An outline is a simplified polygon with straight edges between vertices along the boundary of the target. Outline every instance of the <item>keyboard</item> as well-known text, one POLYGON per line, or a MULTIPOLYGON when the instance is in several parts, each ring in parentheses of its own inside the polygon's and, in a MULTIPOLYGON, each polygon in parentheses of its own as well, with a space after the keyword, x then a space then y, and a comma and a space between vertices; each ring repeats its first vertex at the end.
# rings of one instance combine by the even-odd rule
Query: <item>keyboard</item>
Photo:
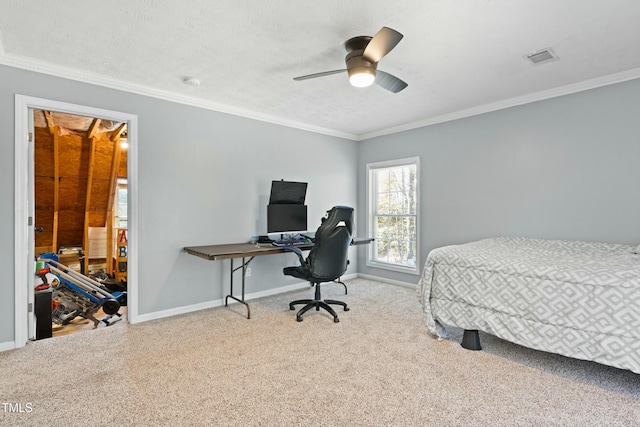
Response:
POLYGON ((312 242, 304 240, 277 240, 272 242, 272 245, 281 247, 288 246, 296 246, 307 245, 312 244, 312 242))

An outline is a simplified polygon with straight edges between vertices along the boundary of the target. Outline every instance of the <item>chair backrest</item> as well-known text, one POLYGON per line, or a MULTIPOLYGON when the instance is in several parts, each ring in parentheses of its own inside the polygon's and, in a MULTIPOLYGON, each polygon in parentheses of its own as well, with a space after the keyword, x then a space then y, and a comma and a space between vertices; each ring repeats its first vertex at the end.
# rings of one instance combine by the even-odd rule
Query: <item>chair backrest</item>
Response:
POLYGON ((318 279, 318 281, 331 281, 337 279, 346 271, 348 262, 348 250, 352 240, 353 226, 353 208, 344 206, 337 206, 328 211, 327 217, 316 231, 315 238, 315 243, 308 256, 307 261, 312 278, 318 279))

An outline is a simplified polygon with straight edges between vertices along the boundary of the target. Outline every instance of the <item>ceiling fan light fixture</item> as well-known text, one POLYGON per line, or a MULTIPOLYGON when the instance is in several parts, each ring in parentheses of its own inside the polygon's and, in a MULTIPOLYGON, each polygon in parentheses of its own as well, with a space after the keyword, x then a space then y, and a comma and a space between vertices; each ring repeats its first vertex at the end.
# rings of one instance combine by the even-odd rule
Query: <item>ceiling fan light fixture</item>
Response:
POLYGON ((398 93, 407 87, 407 83, 396 77, 383 71, 377 70, 378 62, 392 50, 404 36, 398 32, 388 27, 383 27, 374 37, 366 36, 359 36, 351 38, 345 42, 344 46, 348 53, 345 58, 346 69, 340 69, 305 75, 293 78, 294 82, 341 73, 346 71, 351 85, 360 88, 367 87, 375 83, 382 88, 394 93, 398 93))
POLYGON ((352 86, 361 88, 370 86, 375 80, 376 75, 375 70, 367 67, 357 67, 359 68, 349 70, 349 81, 352 86))

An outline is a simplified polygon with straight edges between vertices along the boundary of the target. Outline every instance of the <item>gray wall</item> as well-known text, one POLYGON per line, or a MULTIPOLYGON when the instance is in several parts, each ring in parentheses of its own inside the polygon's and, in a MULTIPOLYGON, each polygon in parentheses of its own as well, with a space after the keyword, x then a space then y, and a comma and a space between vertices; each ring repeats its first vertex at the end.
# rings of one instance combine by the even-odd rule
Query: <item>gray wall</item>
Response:
MULTIPOLYGON (((636 244, 640 242, 640 79, 614 85, 364 141, 359 147, 358 188, 359 223, 365 228, 366 163, 415 156, 421 158, 421 225, 420 238, 422 267, 429 251, 439 246, 462 243, 492 236, 520 236, 636 244)), ((365 254, 360 252, 359 272, 416 284, 419 277, 370 268, 365 265, 365 254)))
MULTIPOLYGON (((14 94, 19 94, 124 112, 138 115, 139 135, 138 165, 139 193, 139 315, 221 299, 228 290, 228 261, 212 262, 191 256, 181 251, 184 246, 247 241, 251 235, 266 233, 266 211, 271 179, 308 181, 309 228, 316 229, 326 209, 338 204, 355 206, 357 201, 354 166, 357 162, 357 142, 267 123, 4 66, 0 66, 0 175, 0 238, 0 269, 3 273, 0 290, 0 343, 14 341, 14 94)), ((293 254, 256 258, 252 264, 253 272, 247 283, 247 292, 252 293, 288 285, 299 281, 282 275, 282 267, 298 263, 293 254)), ((357 271, 357 262, 352 262, 348 274, 357 271)))

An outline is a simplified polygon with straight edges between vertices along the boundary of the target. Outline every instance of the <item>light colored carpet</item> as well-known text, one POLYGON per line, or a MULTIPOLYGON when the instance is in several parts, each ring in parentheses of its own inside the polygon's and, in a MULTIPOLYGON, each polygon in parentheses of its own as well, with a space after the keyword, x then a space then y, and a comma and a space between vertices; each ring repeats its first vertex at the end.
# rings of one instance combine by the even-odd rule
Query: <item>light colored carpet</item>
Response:
POLYGON ((288 309, 288 301, 312 296, 312 288, 252 301, 252 320, 245 319, 245 308, 237 304, 135 325, 122 322, 112 327, 30 343, 24 348, 0 353, 0 425, 77 426, 415 426, 627 426, 640 425, 640 376, 631 372, 527 349, 481 333, 483 352, 464 351, 459 344, 460 331, 455 331, 451 339, 438 341, 427 334, 415 290, 357 278, 348 282, 349 294, 344 296, 341 284, 323 285, 323 297, 343 300, 349 304, 351 311, 337 310, 342 322, 336 323, 323 312, 309 311, 302 323, 295 322, 295 312, 288 309), (21 404, 24 412, 7 411, 6 403, 21 404))

